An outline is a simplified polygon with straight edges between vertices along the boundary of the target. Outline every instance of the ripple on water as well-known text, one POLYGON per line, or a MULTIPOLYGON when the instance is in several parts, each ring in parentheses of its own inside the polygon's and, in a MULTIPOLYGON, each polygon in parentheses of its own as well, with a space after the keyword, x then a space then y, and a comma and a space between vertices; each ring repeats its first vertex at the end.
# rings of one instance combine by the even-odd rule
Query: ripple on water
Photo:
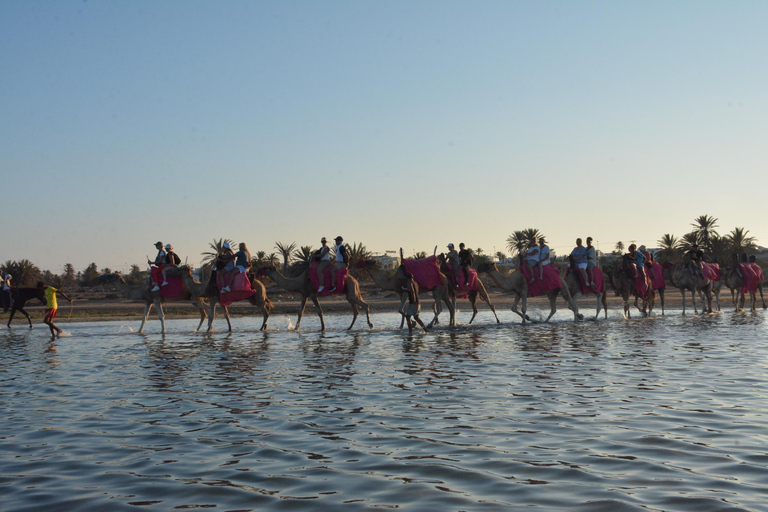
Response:
POLYGON ((135 334, 127 323, 68 324, 69 337, 51 341, 42 330, 0 332, 0 395, 4 420, 0 427, 0 487, 7 510, 112 510, 210 508, 221 510, 288 510, 398 508, 418 510, 507 510, 513 508, 579 511, 633 511, 768 510, 768 452, 766 446, 766 329, 762 314, 681 315, 625 320, 612 313, 610 320, 575 324, 562 312, 553 323, 522 326, 508 315, 500 327, 487 311, 472 324, 410 335, 397 330, 397 315, 374 315, 375 330, 359 325, 349 332, 347 316, 327 317, 328 333, 316 333, 320 323, 306 315, 300 332, 293 331, 289 319, 275 321, 273 331, 259 332, 259 319, 237 318, 234 333, 193 334, 196 320, 169 321, 169 334, 135 334))

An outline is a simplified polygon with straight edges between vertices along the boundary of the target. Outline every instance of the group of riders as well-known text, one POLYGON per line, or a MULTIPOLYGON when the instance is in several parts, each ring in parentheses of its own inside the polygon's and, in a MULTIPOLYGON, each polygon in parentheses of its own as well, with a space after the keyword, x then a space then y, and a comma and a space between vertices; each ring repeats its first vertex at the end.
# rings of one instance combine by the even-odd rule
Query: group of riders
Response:
MULTIPOLYGON (((245 243, 241 242, 238 247, 238 251, 234 252, 229 243, 224 243, 217 255, 214 269, 226 275, 226 281, 220 291, 225 292, 230 292, 233 279, 240 273, 246 274, 252 268, 252 256, 245 243)), ((154 261, 148 260, 151 270, 152 281, 153 287, 151 291, 155 292, 160 291, 161 287, 168 286, 167 273, 170 268, 175 267, 181 263, 180 257, 174 252, 171 244, 164 245, 159 241, 154 245, 158 251, 154 261)))

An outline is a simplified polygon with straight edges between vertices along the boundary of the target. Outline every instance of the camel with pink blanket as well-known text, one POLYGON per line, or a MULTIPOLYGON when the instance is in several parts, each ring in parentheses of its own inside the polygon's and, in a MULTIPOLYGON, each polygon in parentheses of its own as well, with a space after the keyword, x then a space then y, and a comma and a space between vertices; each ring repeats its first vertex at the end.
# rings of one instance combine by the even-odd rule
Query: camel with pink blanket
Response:
POLYGON ((477 270, 480 273, 487 273, 493 282, 499 287, 506 291, 514 293, 516 297, 511 310, 522 318, 522 324, 531 320, 527 313, 527 297, 535 295, 531 291, 536 285, 537 294, 541 293, 546 295, 550 303, 550 313, 545 322, 549 320, 555 313, 557 296, 561 294, 566 301, 570 310, 574 313, 574 320, 577 321, 583 318, 579 313, 578 308, 571 296, 568 286, 560 276, 558 270, 550 265, 544 266, 545 274, 543 283, 537 280, 529 288, 529 284, 522 271, 515 271, 507 275, 502 275, 495 263, 481 263, 477 270), (521 301, 522 303, 521 310, 516 309, 521 301))
MULTIPOLYGON (((473 314, 469 322, 471 324, 478 313, 477 302, 478 296, 485 302, 486 302, 496 318, 497 323, 501 323, 496 312, 495 307, 492 303, 485 287, 479 278, 476 270, 472 269, 468 269, 469 276, 467 280, 468 284, 464 284, 464 280, 460 278, 457 284, 454 279, 453 273, 449 267, 445 255, 441 253, 437 258, 440 268, 441 273, 449 278, 450 282, 453 286, 457 298, 468 298, 473 310, 473 314)), ((464 271, 460 268, 459 275, 462 276, 464 271)))
POLYGON ((606 320, 607 318, 607 300, 605 292, 605 285, 603 272, 595 266, 593 269, 593 278, 596 286, 593 288, 586 285, 581 278, 578 270, 572 271, 570 266, 565 274, 564 281, 567 285, 570 293, 575 304, 581 296, 594 294, 597 300, 596 309, 595 320, 597 320, 602 307, 606 320))
MULTIPOLYGON (((311 299, 316 308, 321 324, 321 330, 325 332, 325 326, 323 312, 318 301, 318 294, 308 274, 309 270, 305 270, 296 278, 287 278, 274 267, 270 267, 263 267, 258 270, 257 276, 265 275, 270 278, 279 286, 287 291, 300 294, 302 299, 295 329, 299 329, 307 301, 311 299)), ((352 329, 358 316, 358 308, 362 308, 366 315, 368 326, 373 328, 370 318, 370 309, 367 303, 362 298, 358 281, 353 277, 347 274, 343 288, 346 299, 352 307, 353 319, 348 329, 352 329)))

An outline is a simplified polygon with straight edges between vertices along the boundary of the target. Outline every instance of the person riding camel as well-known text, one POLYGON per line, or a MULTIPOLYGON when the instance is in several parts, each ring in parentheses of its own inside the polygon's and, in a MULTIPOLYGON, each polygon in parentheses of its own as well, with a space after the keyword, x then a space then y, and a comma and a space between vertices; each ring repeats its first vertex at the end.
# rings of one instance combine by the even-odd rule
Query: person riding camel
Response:
MULTIPOLYGON (((217 271, 222 273, 231 272, 235 267, 235 261, 236 257, 229 243, 224 243, 217 257, 216 265, 217 271)), ((221 292, 227 293, 231 291, 228 285, 221 288, 221 292)))
POLYGON ((471 251, 466 249, 464 243, 460 243, 459 247, 460 249, 458 254, 459 260, 460 265, 463 270, 465 279, 464 282, 464 286, 469 286, 469 269, 471 268, 473 260, 473 256, 471 251))
POLYGON ((530 277, 528 282, 532 284, 535 280, 533 267, 539 267, 539 280, 543 280, 543 269, 540 256, 541 256, 541 249, 537 244, 537 240, 535 236, 534 238, 530 240, 527 252, 525 258, 525 265, 527 266, 530 277))
POLYGON ((699 247, 697 243, 691 245, 690 250, 685 253, 683 259, 685 267, 693 274, 703 275, 702 264, 705 254, 699 247))
POLYGON ((335 250, 335 261, 331 269, 331 281, 332 287, 328 292, 336 292, 336 273, 338 270, 347 268, 348 264, 349 258, 346 248, 343 243, 343 239, 340 235, 335 238, 336 245, 335 250))
POLYGON ((238 247, 240 249, 234 255, 234 266, 232 270, 229 274, 227 285, 221 290, 225 292, 230 292, 233 279, 238 273, 246 274, 252 265, 252 257, 245 243, 241 242, 238 247))
POLYGON ((587 248, 582 245, 582 239, 577 237, 576 242, 576 247, 572 250, 571 255, 573 259, 575 264, 578 269, 582 279, 582 283, 588 284, 591 281, 588 281, 586 270, 588 265, 587 258, 587 248))
POLYGON ((319 262, 317 268, 318 284, 319 282, 318 292, 322 292, 325 288, 324 283, 324 270, 331 265, 330 256, 330 247, 327 246, 327 241, 326 237, 321 237, 321 248, 315 252, 315 259, 319 262))
POLYGON ((593 270, 596 266, 597 261, 596 248, 592 244, 592 237, 586 237, 586 244, 587 253, 586 251, 587 264, 586 273, 588 281, 587 285, 591 288, 596 288, 596 284, 594 280, 594 272, 593 270))
POLYGON ((161 272, 162 277, 162 281, 161 286, 166 286, 168 285, 166 273, 170 268, 171 266, 175 267, 181 263, 180 257, 174 252, 171 244, 166 244, 165 247, 166 254, 165 255, 161 272))
POLYGON ((152 277, 151 281, 154 286, 151 291, 155 292, 160 290, 158 281, 157 283, 157 278, 158 270, 162 271, 164 265, 166 253, 164 249, 161 240, 155 243, 155 247, 158 251, 154 261, 148 260, 148 264, 151 269, 150 273, 152 277))
POLYGON ((446 260, 451 271, 453 276, 453 280, 456 288, 460 287, 459 286, 458 270, 460 265, 459 256, 458 252, 456 251, 453 243, 449 243, 447 247, 449 251, 446 256, 446 260))

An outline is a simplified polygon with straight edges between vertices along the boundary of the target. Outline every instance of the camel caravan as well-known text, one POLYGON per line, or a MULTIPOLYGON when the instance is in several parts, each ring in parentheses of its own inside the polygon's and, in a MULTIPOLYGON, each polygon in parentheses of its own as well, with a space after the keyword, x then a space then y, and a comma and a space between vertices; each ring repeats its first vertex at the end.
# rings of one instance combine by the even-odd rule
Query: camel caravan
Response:
MULTIPOLYGON (((269 318, 274 306, 267 293, 267 283, 272 282, 283 291, 300 298, 295 329, 300 329, 307 302, 312 301, 323 332, 326 328, 321 299, 341 295, 348 303, 353 316, 347 329, 354 328, 361 309, 365 313, 367 328, 373 328, 369 305, 362 296, 359 279, 369 278, 377 289, 399 296, 400 329, 407 323, 410 331, 418 322, 426 331, 444 323, 449 327, 457 326, 458 303, 466 298, 473 311, 467 323, 472 325, 478 314, 478 302, 485 302, 497 324, 502 324, 486 287, 490 284, 515 297, 510 310, 525 324, 533 321, 529 313, 529 298, 547 297, 550 312, 539 320, 547 323, 556 314, 559 296, 576 321, 585 319, 579 311, 578 300, 586 298, 594 299, 595 313, 591 319, 608 318, 608 285, 623 302, 623 317, 630 318, 634 309, 644 316, 652 315, 658 302, 661 316, 665 314, 665 292, 667 287, 679 289, 682 299, 682 314, 686 315, 689 299, 695 314, 720 311, 720 291, 728 288, 736 311, 743 310, 749 296, 751 312, 756 310, 758 291, 764 310, 767 306, 762 291, 763 271, 752 256, 734 254, 726 269, 711 261, 694 242, 678 264, 657 262, 645 246, 630 245, 626 253, 599 268, 597 253, 591 238, 576 239, 576 246, 561 263, 555 261, 543 237, 527 233, 515 243, 518 252, 515 268, 500 268, 487 257, 475 264, 473 252, 460 243, 458 251, 451 242, 444 252, 405 259, 402 248, 396 267, 385 269, 365 251, 359 254, 338 235, 330 247, 324 237, 319 248, 303 247, 294 254, 295 262, 289 267, 288 262, 296 243, 285 248, 277 244, 284 257, 282 266, 275 259, 253 258, 245 243, 238 244, 237 249, 222 240, 211 245, 214 251, 207 253, 207 262, 198 274, 176 255, 171 244, 156 243, 157 254, 154 259, 147 258, 151 278, 131 285, 119 274, 110 275, 111 285, 127 299, 144 302, 144 310, 139 332, 143 332, 153 307, 157 310, 162 332, 166 332, 164 305, 171 303, 188 303, 198 310, 199 320, 195 332, 200 331, 207 319, 207 332, 212 332, 217 305, 223 310, 229 333, 232 329, 229 307, 236 303, 250 304, 262 318, 260 330, 267 330, 269 318), (420 295, 429 295, 432 316, 426 325, 419 320, 420 295)), ((4 308, 11 311, 8 327, 17 311, 24 315, 31 327, 31 321, 24 307, 29 300, 38 299, 44 302, 37 290, 13 287, 8 274, 2 292, 4 308)))

